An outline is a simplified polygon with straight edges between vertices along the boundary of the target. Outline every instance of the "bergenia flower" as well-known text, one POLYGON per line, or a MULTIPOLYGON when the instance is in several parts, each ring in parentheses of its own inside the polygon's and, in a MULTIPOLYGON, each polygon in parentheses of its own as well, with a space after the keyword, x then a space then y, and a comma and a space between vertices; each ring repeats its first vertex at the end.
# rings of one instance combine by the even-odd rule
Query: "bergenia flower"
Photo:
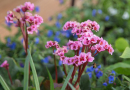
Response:
POLYGON ((6 59, 0 66, 1 67, 8 69, 9 65, 6 59))

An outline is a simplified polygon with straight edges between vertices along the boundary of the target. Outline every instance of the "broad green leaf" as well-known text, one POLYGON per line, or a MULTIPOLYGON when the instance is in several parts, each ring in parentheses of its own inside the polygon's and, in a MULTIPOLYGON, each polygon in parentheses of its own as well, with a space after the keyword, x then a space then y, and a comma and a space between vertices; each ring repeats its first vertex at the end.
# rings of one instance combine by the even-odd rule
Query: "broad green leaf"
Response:
POLYGON ((30 64, 32 71, 35 84, 36 90, 40 90, 40 88, 38 78, 35 67, 33 61, 33 59, 32 59, 30 51, 28 49, 28 57, 30 58, 28 58, 30 62, 30 64))
POLYGON ((75 89, 72 84, 68 82, 68 83, 72 90, 76 90, 75 89))
POLYGON ((6 83, 0 74, 0 82, 4 89, 6 90, 10 90, 6 83))
POLYGON ((123 58, 130 58, 130 48, 128 47, 126 47, 123 53, 120 57, 123 58))
POLYGON ((48 69, 46 68, 49 76, 50 82, 50 90, 54 90, 54 87, 53 80, 50 73, 48 69))
POLYGON ((26 58, 25 62, 24 71, 24 90, 28 90, 28 85, 29 73, 29 58, 30 60, 29 54, 26 58))
POLYGON ((122 52, 126 49, 125 48, 129 46, 129 45, 128 41, 123 38, 118 38, 115 43, 115 47, 119 50, 118 51, 122 52))
POLYGON ((62 87, 61 90, 65 90, 66 87, 68 82, 69 82, 69 80, 73 71, 74 67, 73 67, 68 74, 62 87))
POLYGON ((80 83, 80 89, 83 90, 91 90, 91 84, 90 83, 88 74, 85 74, 81 76, 80 83))
POLYGON ((130 65, 122 62, 118 62, 120 63, 117 63, 113 65, 111 65, 104 69, 107 70, 115 70, 117 73, 126 75, 130 75, 130 72, 127 71, 130 71, 130 65))
POLYGON ((126 77, 128 76, 123 75, 123 78, 130 82, 130 78, 126 77))

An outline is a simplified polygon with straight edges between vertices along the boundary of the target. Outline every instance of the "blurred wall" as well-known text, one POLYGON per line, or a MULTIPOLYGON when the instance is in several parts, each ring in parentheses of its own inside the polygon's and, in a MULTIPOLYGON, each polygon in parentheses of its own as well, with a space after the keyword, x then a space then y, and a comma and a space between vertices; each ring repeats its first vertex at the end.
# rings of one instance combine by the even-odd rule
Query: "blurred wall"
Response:
MULTIPOLYGON (((66 9, 66 8, 71 6, 71 0, 64 0, 65 2, 65 3, 61 5, 59 2, 59 0, 0 0, 0 38, 3 42, 4 41, 4 37, 7 36, 11 35, 10 36, 14 35, 17 31, 18 30, 14 27, 10 27, 12 28, 12 31, 11 32, 5 29, 7 28, 3 27, 5 26, 5 16, 7 15, 7 11, 13 11, 13 9, 17 6, 22 5, 26 2, 30 1, 30 2, 35 4, 35 6, 39 6, 40 8, 40 12, 38 14, 43 17, 45 23, 48 23, 48 18, 51 16, 53 16, 58 13, 61 12, 66 9)), ((81 0, 75 0, 75 4, 76 6, 80 6, 81 4, 81 0)))

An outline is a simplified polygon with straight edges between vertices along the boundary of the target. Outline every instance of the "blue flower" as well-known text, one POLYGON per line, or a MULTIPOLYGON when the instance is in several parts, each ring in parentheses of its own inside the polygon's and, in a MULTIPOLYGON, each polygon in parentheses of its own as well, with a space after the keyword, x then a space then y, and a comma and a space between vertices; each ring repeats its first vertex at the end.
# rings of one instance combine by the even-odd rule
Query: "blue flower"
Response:
POLYGON ((53 31, 52 30, 48 30, 47 35, 49 37, 51 37, 53 35, 53 31))
POLYGON ((52 19, 51 15, 48 19, 50 22, 52 19))
POLYGON ((117 73, 113 70, 110 72, 115 75, 117 73))
POLYGON ((0 60, 2 56, 0 54, 0 60))
POLYGON ((40 31, 38 29, 36 34, 37 34, 38 37, 40 35, 40 31))
POLYGON ((102 68, 101 67, 101 65, 97 66, 98 69, 102 68))
POLYGON ((98 73, 98 68, 96 68, 95 71, 95 73, 98 73))
POLYGON ((48 57, 45 57, 45 58, 41 60, 41 62, 46 63, 50 62, 49 61, 48 57))
POLYGON ((55 35, 55 36, 59 36, 60 34, 60 32, 58 30, 55 35))
POLYGON ((109 83, 113 83, 114 79, 114 76, 111 75, 107 78, 109 79, 109 83))
POLYGON ((21 42, 22 44, 24 40, 24 39, 22 37, 21 42))
POLYGON ((55 36, 54 39, 54 41, 60 42, 60 38, 59 38, 55 36))
POLYGON ((59 0, 60 4, 63 4, 64 2, 64 0, 59 0))
POLYGON ((92 16, 96 16, 96 9, 93 9, 92 12, 92 16))
POLYGON ((102 76, 103 76, 103 72, 99 71, 100 72, 96 73, 96 77, 99 78, 102 76))
POLYGON ((109 20, 109 16, 106 16, 105 19, 105 21, 108 21, 109 20))
POLYGON ((87 67, 86 72, 91 72, 90 68, 88 68, 87 67))
POLYGON ((12 24, 12 23, 5 21, 6 24, 9 28, 12 24))
POLYGON ((24 68, 24 64, 22 63, 20 63, 20 67, 24 68))
POLYGON ((55 21, 57 22, 55 24, 57 28, 61 28, 61 25, 59 21, 55 21))
POLYGON ((102 10, 100 9, 98 9, 98 13, 101 14, 102 14, 102 10))
POLYGON ((62 61, 60 59, 59 61, 59 66, 63 65, 62 64, 62 61))
POLYGON ((35 39, 35 44, 38 44, 39 42, 39 38, 37 36, 35 39))
POLYGON ((10 44, 11 40, 8 36, 7 41, 8 44, 9 42, 10 44))
POLYGON ((103 86, 107 86, 107 83, 105 82, 104 81, 103 86))
POLYGON ((94 69, 92 65, 90 68, 91 72, 95 70, 94 69))
POLYGON ((39 6, 36 6, 35 9, 36 12, 39 12, 40 10, 39 6))
POLYGON ((7 47, 8 47, 12 50, 14 50, 16 47, 16 43, 14 42, 12 43, 7 43, 7 47))
POLYGON ((60 20, 62 18, 62 14, 60 12, 57 17, 57 20, 60 20))
POLYGON ((88 73, 89 78, 92 78, 92 73, 90 73, 92 72, 88 73))

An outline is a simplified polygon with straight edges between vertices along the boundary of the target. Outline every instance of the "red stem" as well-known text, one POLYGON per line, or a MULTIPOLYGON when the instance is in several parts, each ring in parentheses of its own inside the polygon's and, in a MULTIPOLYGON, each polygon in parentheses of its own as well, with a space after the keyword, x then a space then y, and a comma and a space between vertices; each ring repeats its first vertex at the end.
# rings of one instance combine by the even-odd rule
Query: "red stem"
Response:
POLYGON ((67 78, 67 74, 66 69, 64 64, 63 63, 63 68, 66 76, 67 78))
POLYGON ((81 71, 74 85, 75 88, 78 82, 79 83, 81 76, 85 68, 88 63, 88 61, 85 63, 84 63, 81 71))
MULTIPOLYGON (((55 54, 54 56, 54 60, 55 70, 55 80, 57 84, 57 78, 58 80, 57 75, 57 67, 55 58, 55 54)), ((53 48, 53 54, 54 52, 54 46, 53 48)))
POLYGON ((77 69, 75 65, 74 64, 74 69, 71 76, 72 78, 70 80, 71 85, 73 80, 73 79, 77 69))
POLYGON ((12 79, 10 73, 9 74, 9 69, 7 67, 6 71, 7 69, 8 74, 11 84, 12 86, 13 84, 12 79))

